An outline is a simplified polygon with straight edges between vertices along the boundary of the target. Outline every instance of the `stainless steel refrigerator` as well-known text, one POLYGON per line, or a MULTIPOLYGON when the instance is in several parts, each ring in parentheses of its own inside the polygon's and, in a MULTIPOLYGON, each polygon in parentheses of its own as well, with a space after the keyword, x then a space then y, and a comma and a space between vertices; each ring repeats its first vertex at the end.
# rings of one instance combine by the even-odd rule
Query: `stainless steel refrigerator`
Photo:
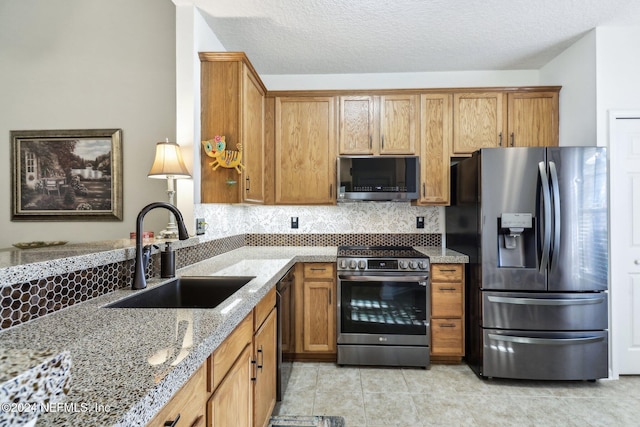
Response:
POLYGON ((469 255, 466 289, 466 360, 477 374, 484 377, 554 380, 592 380, 608 377, 608 183, 606 149, 594 147, 567 147, 482 149, 451 167, 451 205, 446 210, 446 246, 469 255))

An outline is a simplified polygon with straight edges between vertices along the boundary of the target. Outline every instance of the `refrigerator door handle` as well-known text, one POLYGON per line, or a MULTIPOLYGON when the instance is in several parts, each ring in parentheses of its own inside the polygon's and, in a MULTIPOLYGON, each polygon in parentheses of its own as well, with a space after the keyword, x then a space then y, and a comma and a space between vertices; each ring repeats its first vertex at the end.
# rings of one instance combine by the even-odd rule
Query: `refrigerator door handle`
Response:
POLYGON ((551 178, 551 184, 553 192, 553 208, 554 212, 553 219, 553 233, 554 237, 550 252, 551 270, 555 270, 558 258, 557 254, 559 253, 560 247, 561 217, 561 203, 558 174, 555 162, 550 161, 549 166, 551 178))
POLYGON ((529 344, 556 345, 565 345, 582 344, 598 342, 604 340, 604 337, 600 336, 593 337, 571 338, 538 338, 515 336, 492 334, 488 334, 489 339, 500 341, 512 342, 516 343, 529 344))
POLYGON ((601 296, 593 298, 567 299, 553 299, 531 298, 508 297, 492 296, 488 296, 488 300, 491 302, 509 304, 533 305, 546 306, 565 306, 584 305, 604 303, 605 301, 604 296, 601 296))
POLYGON ((551 208, 551 195, 548 177, 546 171, 545 162, 539 162, 538 164, 541 183, 541 188, 543 196, 544 218, 543 243, 540 266, 540 272, 544 272, 546 270, 549 260, 551 240, 551 219, 552 215, 551 208))

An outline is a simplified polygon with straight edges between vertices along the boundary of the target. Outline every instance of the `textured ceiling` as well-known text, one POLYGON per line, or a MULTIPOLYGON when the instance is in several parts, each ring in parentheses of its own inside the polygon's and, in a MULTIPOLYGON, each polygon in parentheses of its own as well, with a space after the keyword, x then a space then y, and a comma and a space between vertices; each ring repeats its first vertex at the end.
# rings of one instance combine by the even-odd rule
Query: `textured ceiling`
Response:
POLYGON ((594 27, 613 25, 640 25, 640 0, 289 0, 193 0, 193 4, 201 10, 206 21, 227 51, 245 51, 260 74, 323 74, 538 69, 594 27))

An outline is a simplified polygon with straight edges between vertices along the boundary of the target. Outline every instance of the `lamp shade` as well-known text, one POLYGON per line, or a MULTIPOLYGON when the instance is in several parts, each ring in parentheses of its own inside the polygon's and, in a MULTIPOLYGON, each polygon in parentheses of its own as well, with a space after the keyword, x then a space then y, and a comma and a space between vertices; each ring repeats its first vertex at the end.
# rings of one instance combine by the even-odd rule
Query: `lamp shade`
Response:
POLYGON ((179 144, 167 141, 163 142, 158 142, 156 145, 156 152, 154 162, 148 175, 149 178, 167 179, 172 178, 190 178, 191 176, 185 166, 181 154, 179 144))

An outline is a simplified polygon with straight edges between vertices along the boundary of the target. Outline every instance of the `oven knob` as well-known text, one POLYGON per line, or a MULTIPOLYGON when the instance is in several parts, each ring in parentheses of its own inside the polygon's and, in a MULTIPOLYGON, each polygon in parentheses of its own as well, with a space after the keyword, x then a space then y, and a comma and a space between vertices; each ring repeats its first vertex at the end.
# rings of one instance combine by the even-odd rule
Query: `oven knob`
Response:
POLYGON ((355 260, 351 260, 349 263, 349 268, 351 269, 355 269, 357 265, 355 260))
POLYGON ((406 261, 401 261, 400 260, 399 265, 401 269, 405 269, 409 266, 408 265, 406 261))
POLYGON ((425 270, 423 269, 427 269, 427 262, 425 261, 420 261, 419 264, 419 268, 425 270))
POLYGON ((346 260, 341 260, 339 265, 340 269, 344 269, 343 270, 347 268, 347 264, 346 260))
POLYGON ((411 269, 415 269, 419 266, 418 265, 416 261, 411 261, 410 263, 410 267, 411 269))
POLYGON ((358 263, 358 268, 361 269, 365 269, 366 265, 366 262, 364 260, 360 260, 358 263))

